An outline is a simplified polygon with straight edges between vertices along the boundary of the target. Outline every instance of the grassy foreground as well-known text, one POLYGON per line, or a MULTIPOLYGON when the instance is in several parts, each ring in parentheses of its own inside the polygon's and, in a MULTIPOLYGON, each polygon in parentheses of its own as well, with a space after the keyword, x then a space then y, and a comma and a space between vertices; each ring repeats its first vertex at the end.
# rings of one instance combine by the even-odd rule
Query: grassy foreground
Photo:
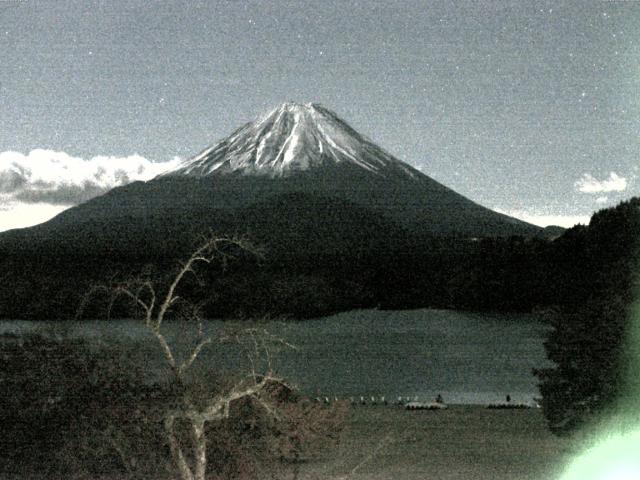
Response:
POLYGON ((443 411, 408 411, 396 406, 368 406, 354 408, 350 423, 339 446, 319 459, 305 465, 301 475, 303 479, 420 480, 434 479, 443 480, 556 480, 567 463, 579 451, 572 439, 556 437, 547 430, 541 409, 517 410, 492 410, 479 406, 458 405, 443 411))
MULTIPOLYGON (((455 405, 446 410, 432 411, 409 411, 397 406, 372 406, 354 407, 338 446, 322 453, 320 457, 301 464, 297 475, 285 474, 282 479, 311 480, 556 480, 570 459, 580 452, 578 439, 553 436, 546 428, 544 418, 540 409, 516 410, 491 410, 481 406, 455 405)), ((49 476, 2 476, 2 480, 55 480, 49 476)), ((133 480, 126 476, 91 477, 91 480, 133 480)))

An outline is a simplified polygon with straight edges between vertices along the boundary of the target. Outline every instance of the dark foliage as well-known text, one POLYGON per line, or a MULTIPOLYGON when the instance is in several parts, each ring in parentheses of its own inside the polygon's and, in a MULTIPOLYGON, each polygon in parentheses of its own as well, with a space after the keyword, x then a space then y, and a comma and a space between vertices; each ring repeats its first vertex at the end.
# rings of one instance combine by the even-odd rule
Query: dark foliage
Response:
POLYGON ((150 407, 164 394, 157 386, 145 385, 141 371, 135 367, 138 363, 125 353, 104 346, 91 348, 79 340, 66 340, 53 336, 30 335, 22 336, 3 335, 0 339, 0 397, 3 429, 1 470, 7 473, 24 474, 30 471, 58 475, 83 472, 94 474, 136 470, 150 475, 160 473, 166 466, 166 451, 159 427, 159 419, 150 407))
MULTIPOLYGON (((211 395, 229 386, 230 379, 201 378, 188 386, 171 383, 159 384, 146 382, 140 367, 145 362, 134 353, 101 345, 90 346, 82 341, 48 335, 4 335, 0 336, 0 421, 3 432, 1 441, 0 474, 21 476, 44 474, 51 478, 94 478, 101 475, 116 476, 120 478, 175 478, 163 426, 165 412, 180 405, 185 395, 193 402, 203 395, 211 395)), ((281 419, 276 421, 252 400, 234 403, 230 418, 209 428, 208 454, 210 471, 219 478, 262 479, 271 471, 276 479, 329 443, 336 442, 347 411, 346 405, 325 406, 314 403, 294 391, 275 386, 268 391, 281 419)), ((186 428, 179 436, 187 444, 192 440, 186 428)))
MULTIPOLYGON (((213 227, 219 234, 246 232, 249 240, 264 249, 264 260, 247 257, 236 258, 223 276, 219 264, 185 287, 181 293, 204 303, 202 313, 210 317, 292 316, 298 318, 314 317, 356 308, 450 308, 481 311, 526 311, 553 306, 575 314, 597 292, 606 288, 623 289, 628 267, 621 252, 628 251, 635 227, 621 217, 638 201, 633 200, 612 211, 595 214, 589 227, 576 226, 554 240, 537 237, 504 237, 470 238, 462 234, 440 237, 413 231, 346 201, 310 199, 302 196, 244 211, 242 217, 231 220, 221 216, 213 227), (298 205, 298 210, 286 209, 286 205, 298 205), (608 271, 617 272, 610 279, 608 271)), ((73 318, 84 293, 93 285, 143 276, 161 286, 166 271, 171 271, 200 238, 194 231, 186 230, 180 238, 124 251, 126 239, 113 238, 113 248, 102 255, 71 249, 16 247, 0 244, 0 265, 5 281, 0 283, 0 317, 34 319, 73 318)), ((84 317, 96 318, 103 315, 107 305, 103 297, 90 303, 84 317)), ((112 316, 131 316, 121 304, 112 316)))
MULTIPOLYGON (((253 261, 249 260, 228 276, 211 275, 208 291, 211 306, 205 312, 212 316, 286 315, 305 318, 356 308, 378 307, 385 308, 447 307, 492 310, 504 309, 525 310, 540 301, 541 292, 529 289, 516 290, 527 295, 512 296, 514 282, 529 278, 521 274, 535 258, 529 258, 530 248, 522 238, 474 241, 464 234, 438 237, 430 230, 428 221, 406 223, 369 205, 350 201, 340 196, 333 197, 295 191, 251 201, 242 197, 241 207, 198 210, 200 204, 189 198, 179 198, 191 207, 188 211, 173 212, 171 206, 154 216, 147 207, 154 203, 145 195, 132 197, 134 215, 105 219, 105 209, 96 207, 96 202, 110 202, 115 194, 110 193, 83 206, 91 215, 91 220, 80 222, 73 209, 51 223, 20 231, 7 232, 0 236, 0 271, 11 280, 0 283, 0 318, 61 319, 73 317, 84 292, 97 283, 109 283, 115 274, 136 277, 150 264, 155 272, 172 271, 177 261, 189 253, 202 234, 212 230, 221 235, 246 234, 250 241, 265 248, 265 259, 257 273, 253 261), (169 227, 172 234, 163 234, 169 227)), ((96 302, 86 316, 105 310, 96 302)), ((132 185, 124 189, 136 190, 140 186, 132 185)), ((214 194, 206 189, 201 194, 214 194)), ((429 207, 422 214, 429 216, 429 207)))
POLYGON ((558 241, 559 258, 565 258, 558 286, 566 294, 565 311, 571 312, 554 316, 551 331, 545 345, 549 359, 556 363, 556 367, 537 371, 542 395, 544 412, 551 430, 557 433, 570 432, 610 407, 620 395, 624 384, 624 340, 628 327, 629 309, 633 298, 635 281, 634 269, 638 267, 638 243, 640 231, 640 200, 634 199, 615 208, 601 211, 594 215, 589 226, 573 229, 558 241))
POLYGON ((319 404, 282 386, 274 386, 269 393, 271 402, 276 405, 278 418, 269 415, 251 399, 245 399, 234 404, 229 418, 218 424, 210 424, 207 432, 208 446, 209 470, 215 479, 279 479, 291 474, 295 476, 300 464, 314 457, 324 448, 338 443, 349 410, 347 402, 341 402, 330 405, 319 404))
POLYGON ((607 298, 597 299, 589 302, 579 313, 556 316, 552 322, 553 328, 545 345, 549 359, 556 363, 557 367, 536 371, 541 382, 542 406, 550 428, 555 433, 566 433, 575 429, 605 410, 619 395, 623 386, 623 367, 620 363, 622 342, 624 338, 626 317, 626 307, 618 295, 607 298))

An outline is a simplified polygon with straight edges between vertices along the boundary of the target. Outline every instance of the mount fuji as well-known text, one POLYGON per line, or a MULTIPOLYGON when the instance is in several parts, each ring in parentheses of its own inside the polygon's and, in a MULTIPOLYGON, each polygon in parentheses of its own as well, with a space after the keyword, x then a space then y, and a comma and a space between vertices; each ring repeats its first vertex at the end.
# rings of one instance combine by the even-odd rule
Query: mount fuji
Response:
POLYGON ((63 318, 75 315, 75 297, 92 285, 124 272, 144 272, 149 265, 158 272, 168 272, 176 260, 184 258, 207 233, 247 236, 265 252, 265 263, 258 269, 248 263, 232 275, 218 279, 216 309, 208 315, 233 315, 237 312, 266 312, 310 316, 350 308, 381 305, 406 307, 450 305, 451 288, 457 289, 479 253, 477 237, 546 236, 544 229, 492 211, 469 200, 394 157, 349 126, 334 113, 320 105, 286 103, 262 117, 239 128, 228 137, 171 170, 149 181, 129 183, 67 210, 42 225, 0 233, 0 266, 17 287, 0 289, 0 301, 11 318, 63 318))
POLYGON ((302 171, 334 167, 340 165, 351 165, 381 176, 402 173, 412 178, 417 178, 415 171, 406 164, 396 159, 351 128, 334 113, 318 104, 306 104, 286 103, 257 121, 246 124, 228 137, 185 163, 169 175, 183 175, 206 176, 235 173, 276 178, 288 177, 302 171))
POLYGON ((253 233, 258 240, 269 242, 283 234, 282 230, 297 231, 296 241, 314 243, 324 234, 325 240, 338 237, 367 242, 368 235, 379 237, 386 232, 394 239, 414 233, 439 236, 475 237, 520 235, 531 236, 542 235, 543 229, 483 207, 448 188, 393 156, 353 129, 333 112, 318 104, 285 103, 262 117, 239 128, 229 136, 168 172, 146 182, 136 182, 112 190, 101 196, 63 212, 45 224, 0 234, 0 247, 10 244, 20 249, 33 245, 58 251, 123 253, 175 251, 205 230, 253 233), (298 224, 307 222, 308 231, 303 232, 298 224))
POLYGON ((261 200, 273 195, 294 192, 348 200, 409 228, 439 235, 458 234, 474 237, 488 236, 535 235, 540 228, 487 209, 458 194, 393 156, 353 129, 333 112, 318 104, 286 103, 257 120, 246 124, 218 143, 185 162, 175 170, 164 175, 158 181, 196 179, 216 185, 217 190, 212 197, 218 206, 230 207, 245 206, 252 201, 261 200))

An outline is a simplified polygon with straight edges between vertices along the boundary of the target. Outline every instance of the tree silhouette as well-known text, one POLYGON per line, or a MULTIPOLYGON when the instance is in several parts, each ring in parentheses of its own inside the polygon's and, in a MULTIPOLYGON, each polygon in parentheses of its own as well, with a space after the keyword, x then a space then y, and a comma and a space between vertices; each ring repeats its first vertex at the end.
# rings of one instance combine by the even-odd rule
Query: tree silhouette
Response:
POLYGON ((157 286, 156 282, 140 276, 111 285, 94 287, 87 297, 86 304, 97 290, 110 292, 112 307, 121 298, 135 306, 138 317, 160 348, 165 366, 164 382, 171 385, 174 396, 162 413, 162 422, 171 457, 182 480, 205 480, 210 464, 216 465, 220 476, 231 463, 238 470, 245 469, 257 445, 255 437, 252 449, 240 451, 234 441, 233 428, 238 428, 237 421, 239 416, 253 425, 260 423, 264 424, 259 443, 271 438, 264 447, 271 451, 279 451, 282 458, 298 450, 311 441, 327 435, 337 427, 344 416, 346 405, 335 405, 329 414, 320 406, 304 400, 285 379, 276 374, 272 362, 272 352, 278 348, 296 348, 284 339, 270 334, 265 328, 253 326, 232 329, 226 328, 214 335, 206 334, 201 313, 201 305, 181 294, 181 288, 191 276, 201 283, 198 267, 216 262, 224 266, 234 255, 248 252, 254 255, 260 255, 255 247, 243 239, 213 236, 208 238, 182 263, 163 288, 157 286), (206 348, 214 348, 224 343, 232 343, 246 356, 248 369, 234 379, 226 378, 216 384, 210 384, 193 373, 194 366, 206 348), (197 326, 197 333, 186 353, 181 354, 166 334, 166 321, 170 316, 191 322, 197 326), (209 436, 213 434, 218 448, 212 447, 209 436), (208 455, 216 451, 221 456, 212 460, 208 455), (225 445, 224 454, 220 452, 220 445, 225 445), (268 435, 276 431, 283 435, 268 435))
POLYGON ((555 315, 551 321, 552 329, 545 344, 548 358, 555 363, 555 367, 535 371, 541 382, 542 404, 550 429, 558 434, 572 431, 609 407, 619 398, 623 384, 625 368, 624 341, 629 329, 629 310, 632 303, 638 262, 638 237, 640 233, 640 199, 635 198, 614 208, 597 212, 593 217, 588 228, 581 227, 561 238, 557 247, 566 256, 564 264, 573 266, 557 285, 558 289, 570 292, 569 306, 576 308, 572 313, 555 315))

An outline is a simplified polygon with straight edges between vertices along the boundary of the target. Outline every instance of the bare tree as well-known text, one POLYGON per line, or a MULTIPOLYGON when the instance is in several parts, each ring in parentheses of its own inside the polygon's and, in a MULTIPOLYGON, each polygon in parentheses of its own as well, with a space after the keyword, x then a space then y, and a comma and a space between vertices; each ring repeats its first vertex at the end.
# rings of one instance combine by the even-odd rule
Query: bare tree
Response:
POLYGON ((246 352, 250 371, 232 383, 230 387, 196 400, 190 395, 183 395, 178 404, 164 412, 163 424, 172 459, 182 480, 204 480, 207 472, 207 425, 220 423, 229 418, 233 405, 242 401, 249 401, 266 415, 277 421, 286 413, 273 399, 272 393, 275 387, 291 388, 284 380, 275 374, 271 365, 271 345, 276 344, 290 348, 295 348, 282 339, 272 335, 264 329, 255 327, 223 332, 215 337, 204 333, 203 324, 198 305, 178 295, 179 288, 189 274, 197 276, 196 265, 217 262, 227 263, 230 248, 258 255, 255 248, 242 238, 210 237, 203 242, 179 268, 162 293, 152 280, 137 278, 107 287, 99 287, 92 290, 107 289, 112 294, 111 305, 119 298, 123 297, 134 304, 145 326, 159 345, 170 376, 178 385, 185 386, 189 383, 188 374, 204 350, 219 342, 233 341, 246 352), (180 356, 175 346, 170 343, 163 327, 168 316, 178 311, 196 321, 198 326, 198 335, 186 353, 180 356), (185 436, 181 434, 186 426, 190 440, 185 441, 185 436))

